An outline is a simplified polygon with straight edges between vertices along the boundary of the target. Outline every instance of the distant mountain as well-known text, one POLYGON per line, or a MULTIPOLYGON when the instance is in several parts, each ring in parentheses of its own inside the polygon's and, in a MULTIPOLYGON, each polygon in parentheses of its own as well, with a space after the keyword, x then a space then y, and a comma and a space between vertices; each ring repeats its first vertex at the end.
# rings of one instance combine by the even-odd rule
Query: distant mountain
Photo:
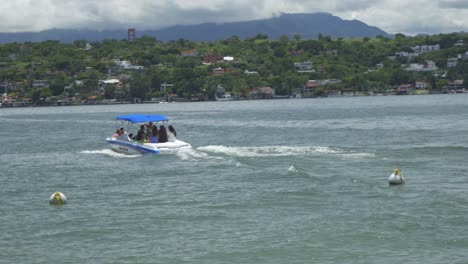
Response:
MULTIPOLYGON (((279 16, 268 19, 256 20, 240 22, 220 23, 207 23, 196 25, 178 25, 156 30, 137 31, 137 37, 145 35, 151 36, 163 41, 174 40, 182 38, 194 41, 209 41, 225 39, 235 35, 242 39, 255 36, 260 33, 268 35, 270 39, 276 39, 282 35, 287 35, 291 37, 299 33, 303 39, 317 38, 319 34, 326 35, 333 37, 374 37, 378 35, 389 36, 386 32, 376 27, 368 25, 358 20, 345 20, 327 13, 313 13, 311 14, 283 14, 279 16)), ((0 33, 0 43, 19 42, 39 42, 49 40, 59 40, 60 42, 69 43, 77 40, 100 41, 106 39, 125 39, 127 36, 127 29, 117 30, 107 30, 101 31, 86 29, 81 30, 75 29, 52 29, 39 32, 5 33, 0 33)))

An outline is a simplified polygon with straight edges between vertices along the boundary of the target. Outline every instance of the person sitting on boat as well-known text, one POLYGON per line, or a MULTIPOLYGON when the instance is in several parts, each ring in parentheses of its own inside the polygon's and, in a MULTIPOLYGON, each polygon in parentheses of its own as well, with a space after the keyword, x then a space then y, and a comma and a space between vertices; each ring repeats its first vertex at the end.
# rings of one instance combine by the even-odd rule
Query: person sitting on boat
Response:
POLYGON ((143 125, 141 125, 140 128, 137 133, 136 140, 137 141, 143 143, 144 143, 145 139, 146 139, 145 126, 143 125))
POLYGON ((145 126, 146 140, 148 140, 149 141, 152 135, 151 136, 152 132, 152 128, 153 124, 152 122, 149 122, 144 124, 145 126))
POLYGON ((120 135, 122 135, 126 134, 126 133, 123 127, 122 127, 118 130, 120 131, 120 135))
POLYGON ((171 125, 169 125, 168 128, 169 131, 167 131, 167 135, 169 143, 170 142, 175 142, 176 138, 176 132, 173 126, 171 125))
POLYGON ((112 136, 112 138, 116 139, 116 138, 120 137, 120 131, 118 128, 116 131, 112 136))
POLYGON ((152 143, 158 143, 158 130, 156 125, 153 125, 151 132, 151 136, 149 138, 149 142, 152 143))
POLYGON ((159 143, 163 143, 168 142, 168 138, 166 128, 162 125, 161 124, 159 131, 159 143))

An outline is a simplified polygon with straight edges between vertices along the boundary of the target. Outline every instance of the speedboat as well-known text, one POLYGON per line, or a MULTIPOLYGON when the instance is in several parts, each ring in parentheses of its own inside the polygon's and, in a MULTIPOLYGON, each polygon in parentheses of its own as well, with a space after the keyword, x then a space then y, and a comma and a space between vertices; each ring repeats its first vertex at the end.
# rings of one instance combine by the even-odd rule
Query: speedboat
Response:
POLYGON ((127 132, 132 130, 132 124, 142 124, 151 122, 155 125, 166 125, 169 120, 167 117, 157 114, 150 115, 140 114, 133 114, 131 115, 125 115, 117 116, 116 120, 122 123, 122 125, 127 127, 126 132, 118 137, 114 137, 114 136, 106 138, 106 142, 110 144, 112 150, 120 153, 131 154, 158 154, 171 153, 183 149, 190 149, 192 148, 190 144, 181 140, 175 139, 169 142, 159 143, 139 142, 133 139, 127 132))

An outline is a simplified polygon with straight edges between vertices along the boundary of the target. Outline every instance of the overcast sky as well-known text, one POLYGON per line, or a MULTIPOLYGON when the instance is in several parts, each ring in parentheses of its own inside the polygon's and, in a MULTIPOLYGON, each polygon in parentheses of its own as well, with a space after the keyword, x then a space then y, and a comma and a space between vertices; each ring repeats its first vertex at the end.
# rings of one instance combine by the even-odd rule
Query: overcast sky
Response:
POLYGON ((327 12, 345 19, 356 19, 377 27, 389 33, 415 34, 420 33, 446 33, 458 31, 468 31, 468 0, 0 0, 0 32, 10 32, 37 31, 54 28, 84 28, 109 29, 134 27, 138 30, 149 29, 155 29, 176 24, 196 24, 206 22, 226 22, 267 18, 282 13, 302 13, 327 12))

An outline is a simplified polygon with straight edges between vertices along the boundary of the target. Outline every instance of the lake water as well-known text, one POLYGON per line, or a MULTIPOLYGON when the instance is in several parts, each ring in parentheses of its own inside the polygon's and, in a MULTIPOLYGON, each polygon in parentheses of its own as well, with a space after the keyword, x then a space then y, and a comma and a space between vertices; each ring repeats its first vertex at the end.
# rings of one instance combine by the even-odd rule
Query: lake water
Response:
POLYGON ((188 103, 0 109, 0 263, 320 263, 468 263, 468 95, 428 95, 424 96, 400 96, 188 103), (118 125, 114 119, 116 115, 131 113, 160 113, 168 116, 178 132, 178 138, 192 144, 193 150, 167 155, 126 156, 111 152, 104 140, 113 133, 118 125), (388 177, 397 166, 408 181, 404 185, 388 186, 388 177), (68 196, 68 203, 60 207, 48 205, 48 197, 57 190, 68 196))

